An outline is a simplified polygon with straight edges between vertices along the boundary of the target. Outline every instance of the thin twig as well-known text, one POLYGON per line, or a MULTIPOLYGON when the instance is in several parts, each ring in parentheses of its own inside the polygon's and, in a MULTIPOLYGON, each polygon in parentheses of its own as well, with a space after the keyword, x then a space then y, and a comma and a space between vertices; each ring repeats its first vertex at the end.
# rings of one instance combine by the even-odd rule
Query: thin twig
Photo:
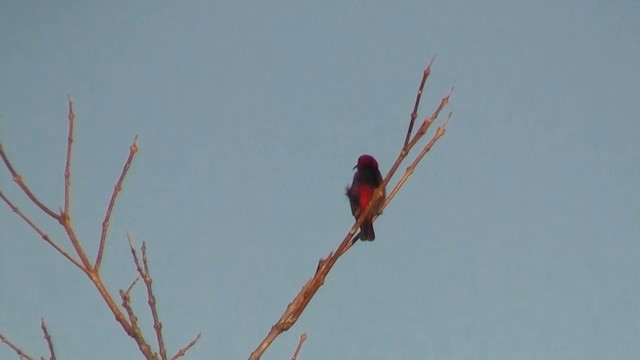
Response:
POLYGON ((422 159, 431 149, 438 139, 442 137, 445 133, 445 127, 451 116, 450 112, 447 119, 436 131, 436 133, 432 138, 425 146, 410 166, 406 169, 404 174, 387 197, 385 202, 382 207, 383 208, 392 200, 407 180, 413 173, 415 169, 418 164, 422 159))
POLYGON ((54 242, 49 236, 49 235, 42 230, 34 223, 32 219, 25 214, 16 206, 0 191, 0 196, 9 207, 21 218, 35 231, 39 234, 41 238, 54 248, 57 251, 66 258, 73 264, 81 270, 86 273, 86 271, 83 266, 79 262, 63 249, 54 242))
POLYGON ((202 333, 198 333, 194 339, 188 344, 184 347, 180 349, 177 353, 170 358, 170 360, 175 360, 179 358, 184 356, 189 349, 193 347, 200 338, 202 333))
MULTIPOLYGON (((144 337, 141 330, 138 325, 137 320, 138 320, 131 306, 130 299, 130 295, 129 291, 120 290, 119 293, 121 297, 122 301, 122 305, 127 313, 129 319, 130 325, 130 329, 131 333, 127 332, 136 342, 140 350, 143 354, 147 360, 156 360, 157 358, 153 352, 150 346, 144 341, 144 337)), ((132 286, 130 286, 129 290, 130 290, 132 286)))
POLYGON ((17 346, 14 344, 7 338, 0 333, 0 341, 1 341, 10 347, 20 358, 21 359, 30 360, 34 360, 31 356, 26 353, 17 346))
POLYGON ((298 355, 300 350, 301 350, 303 343, 306 341, 307 337, 306 333, 302 333, 300 337, 300 339, 296 349, 291 359, 292 360, 297 360, 298 355))
POLYGON ((409 152, 422 137, 427 131, 429 127, 437 118, 442 109, 446 106, 452 93, 453 87, 441 100, 437 108, 430 117, 426 118, 420 128, 409 142, 407 146, 402 149, 396 160, 384 179, 381 187, 385 187, 393 176, 400 165, 407 156, 409 152))
POLYGON ((140 279, 140 276, 136 276, 136 278, 134 280, 127 289, 126 292, 127 295, 129 295, 131 291, 136 284, 140 279))
POLYGON ((423 76, 417 92, 416 98, 413 110, 411 114, 410 122, 403 147, 406 148, 408 144, 411 137, 414 124, 415 120, 417 117, 417 113, 419 106, 425 83, 430 74, 431 69, 435 56, 431 58, 431 59, 426 67, 423 72, 423 76))
POLYGON ((146 250, 146 244, 144 241, 141 248, 144 270, 143 280, 146 286, 147 290, 148 300, 148 304, 151 311, 154 324, 153 326, 156 333, 158 344, 159 350, 162 360, 167 360, 167 354, 162 332, 162 324, 159 318, 157 310, 157 305, 155 296, 152 289, 152 279, 148 265, 146 250))
POLYGON ((65 165, 64 178, 64 213, 70 215, 70 193, 71 163, 72 154, 73 134, 75 119, 75 115, 73 111, 73 101, 69 95, 68 97, 68 105, 69 109, 68 116, 69 123, 67 143, 66 161, 65 165))
POLYGON ((48 346, 50 355, 49 360, 56 360, 56 358, 52 341, 52 339, 48 331, 43 317, 41 320, 41 328, 43 332, 45 340, 48 346))
MULTIPOLYGON (((69 97, 69 133, 67 147, 67 159, 65 167, 65 203, 64 208, 60 210, 60 214, 55 213, 42 204, 30 190, 9 160, 0 143, 0 156, 14 179, 29 198, 35 204, 43 211, 58 221, 65 231, 79 259, 77 260, 51 240, 32 220, 19 209, 5 196, 0 191, 0 196, 9 206, 18 215, 47 242, 72 263, 83 271, 94 285, 122 328, 130 337, 134 339, 144 356, 149 360, 157 360, 157 355, 152 352, 151 347, 147 344, 136 323, 137 319, 131 309, 129 302, 123 300, 127 316, 123 313, 112 297, 102 280, 99 273, 89 260, 82 245, 75 232, 70 215, 70 183, 71 173, 70 164, 72 155, 73 127, 75 117, 72 106, 72 101, 69 97), (130 320, 126 319, 128 314, 130 320)), ((134 153, 138 150, 135 139, 130 151, 134 153)), ((127 297, 135 282, 135 280, 126 292, 127 297)), ((104 250, 104 241, 101 245, 100 252, 104 250)), ((116 196, 112 197, 111 209, 116 196)), ((118 186, 121 186, 123 176, 122 175, 118 186)), ((125 165, 127 169, 130 164, 125 165)))
POLYGON ((51 210, 38 199, 31 191, 24 181, 21 175, 19 175, 12 165, 5 153, 3 149, 1 142, 0 145, 0 156, 11 174, 14 180, 32 202, 48 215, 57 220, 58 220, 60 216, 51 210))
POLYGON ((137 135, 129 149, 129 155, 124 165, 119 178, 114 188, 102 225, 102 229, 98 251, 95 263, 95 267, 96 271, 99 271, 105 247, 108 229, 110 224, 110 220, 111 214, 118 196, 122 188, 122 184, 126 176, 134 157, 138 150, 137 141, 137 135))
POLYGON ((134 247, 132 238, 129 233, 127 235, 129 243, 135 266, 147 289, 148 303, 154 322, 154 328, 156 335, 161 358, 164 360, 168 359, 167 358, 166 350, 162 333, 162 323, 160 322, 156 307, 156 300, 152 288, 152 278, 149 271, 146 253, 146 245, 144 241, 141 250, 143 260, 141 265, 134 247))

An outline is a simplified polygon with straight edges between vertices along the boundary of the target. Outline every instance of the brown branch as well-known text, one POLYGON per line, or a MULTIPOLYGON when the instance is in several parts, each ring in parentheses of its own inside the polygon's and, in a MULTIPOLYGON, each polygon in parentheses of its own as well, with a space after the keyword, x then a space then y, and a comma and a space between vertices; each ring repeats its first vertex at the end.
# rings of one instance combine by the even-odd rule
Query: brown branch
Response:
POLYGON ((95 263, 95 267, 96 271, 99 271, 101 263, 106 242, 107 234, 110 223, 111 214, 118 196, 122 188, 122 184, 126 176, 134 157, 138 150, 137 141, 137 135, 133 141, 132 145, 130 147, 128 157, 124 165, 119 178, 114 188, 102 225, 102 229, 98 251, 95 263))
POLYGON ((41 238, 54 248, 57 251, 66 258, 73 264, 81 270, 86 273, 86 271, 83 266, 79 262, 63 249, 54 242, 49 236, 49 235, 42 230, 25 214, 16 206, 0 191, 0 196, 4 201, 12 210, 15 213, 21 218, 35 231, 39 234, 41 238))
POLYGON ((21 359, 30 360, 34 360, 34 359, 14 344, 7 338, 5 337, 0 333, 0 341, 1 341, 10 347, 20 358, 21 359))
POLYGON ((56 358, 52 341, 52 339, 48 331, 43 317, 41 320, 41 328, 43 332, 44 336, 44 338, 48 346, 50 355, 49 360, 56 360, 56 358))
POLYGON ((62 212, 58 220, 67 234, 67 236, 72 244, 79 258, 87 272, 92 272, 93 268, 87 256, 85 251, 76 234, 70 219, 69 214, 62 212))
POLYGON ((19 175, 12 165, 5 153, 3 149, 1 142, 0 144, 0 156, 11 174, 14 180, 32 202, 37 206, 44 212, 53 218, 57 220, 59 219, 59 215, 54 212, 41 202, 39 200, 31 191, 24 181, 21 175, 19 175))
POLYGON ((432 138, 425 146, 416 158, 412 163, 405 171, 405 172, 392 191, 390 192, 381 208, 384 208, 394 198, 397 193, 407 180, 413 173, 415 169, 418 164, 426 154, 426 153, 430 151, 433 146, 437 141, 440 138, 445 134, 445 128, 451 116, 450 112, 445 122, 436 130, 436 134, 432 138))
MULTIPOLYGON (((336 250, 330 253, 326 259, 321 259, 314 275, 307 282, 286 309, 280 319, 272 327, 264 339, 250 355, 249 360, 257 360, 277 337, 283 332, 288 330, 297 320, 317 291, 322 286, 327 275, 335 263, 354 243, 354 234, 371 211, 382 195, 382 190, 388 183, 402 162, 416 143, 420 140, 448 102, 452 90, 441 100, 440 104, 431 116, 425 119, 422 125, 414 137, 403 146, 395 162, 385 177, 382 184, 374 193, 373 197, 366 208, 360 215, 336 250)), ((440 128, 434 140, 430 143, 419 157, 418 162, 444 132, 444 127, 440 128)), ((383 210, 391 199, 387 199, 379 210, 383 210)), ((422 81, 416 103, 418 104, 422 89, 422 81)), ((393 189, 397 192, 404 182, 393 189)), ((426 70, 423 76, 425 82, 428 74, 426 70)), ((415 119, 411 116, 410 127, 415 119)), ((431 69, 429 64, 426 69, 431 69)), ((374 214, 374 220, 378 217, 374 214)))
POLYGON ((132 241, 130 234, 127 234, 128 239, 131 251, 136 268, 145 285, 146 289, 147 289, 148 303, 154 323, 153 327, 155 331, 160 355, 162 360, 167 360, 167 355, 162 332, 162 324, 158 316, 155 296, 152 289, 152 278, 149 271, 148 262, 146 252, 146 244, 144 241, 141 248, 142 258, 142 265, 141 265, 134 247, 132 241))
POLYGON ((423 136, 427 131, 429 127, 437 118, 442 109, 447 105, 453 90, 453 87, 441 100, 441 101, 437 108, 430 117, 426 118, 421 126, 413 138, 406 147, 403 147, 401 151, 393 165, 385 177, 383 182, 382 187, 386 187, 386 186, 410 151, 415 145, 423 136))
POLYGON ((144 337, 140 328, 137 323, 137 317, 134 312, 131 306, 130 297, 130 291, 137 280, 134 281, 127 290, 126 292, 122 290, 119 291, 122 301, 122 305, 127 313, 130 322, 131 334, 128 334, 135 340, 140 350, 143 354, 147 360, 156 360, 157 358, 153 352, 150 346, 144 341, 144 337))
POLYGON ((292 360, 297 360, 298 355, 300 350, 301 350, 303 343, 306 341, 307 337, 306 333, 302 333, 300 337, 300 339, 296 349, 291 359, 292 360))
MULTIPOLYGON (((131 145, 129 155, 114 189, 103 223, 100 244, 94 268, 75 232, 70 215, 70 189, 73 131, 75 120, 75 115, 73 111, 73 101, 69 97, 69 131, 67 141, 67 152, 64 176, 65 180, 64 206, 58 215, 45 206, 31 191, 12 165, 0 143, 0 156, 16 182, 26 195, 44 212, 55 219, 64 229, 79 259, 77 259, 60 247, 25 214, 16 206, 0 191, 0 196, 7 205, 49 244, 87 275, 98 291, 103 300, 125 332, 135 341, 147 360, 157 360, 158 358, 144 338, 137 323, 137 319, 131 307, 130 300, 130 292, 140 277, 136 278, 125 292, 120 289, 120 294, 126 315, 116 303, 100 277, 99 270, 106 240, 110 217, 125 177, 131 164, 133 157, 138 150, 136 137, 131 145)), ((144 280, 148 290, 149 302, 154 320, 154 325, 161 350, 162 359, 167 359, 161 332, 162 326, 155 308, 156 300, 151 289, 151 278, 149 272, 145 244, 142 248, 144 268, 144 280)), ((189 345, 179 351, 176 357, 182 356, 199 339, 199 335, 189 345)), ((33 360, 7 340, 5 341, 22 357, 33 360)), ((43 322, 43 329, 46 341, 50 341, 48 333, 43 322)), ((56 359, 53 353, 53 345, 49 343, 52 359, 56 359)), ((137 267, 141 269, 140 265, 132 248, 137 267)))
POLYGON ((200 338, 202 333, 198 333, 194 339, 188 344, 184 347, 180 349, 177 353, 170 358, 170 360, 175 360, 179 358, 184 356, 188 350, 194 346, 200 338))
POLYGON ((423 72, 423 77, 422 77, 416 97, 413 110, 411 114, 410 122, 403 147, 406 148, 410 140, 415 120, 417 117, 417 113, 419 106, 425 83, 430 74, 431 69, 435 56, 431 58, 431 59, 423 72))
POLYGON ((140 279, 140 276, 137 276, 127 289, 126 292, 127 295, 129 295, 131 291, 136 284, 140 279))
POLYGON ((352 245, 351 239, 364 220, 369 214, 377 200, 381 197, 381 192, 377 190, 369 204, 361 214, 346 235, 336 250, 330 253, 328 257, 320 260, 315 273, 307 282, 289 305, 279 320, 271 329, 267 335, 250 356, 250 360, 258 360, 264 352, 270 345, 276 337, 293 326, 310 301, 323 283, 328 273, 336 262, 352 245))
POLYGON ((157 308, 155 295, 153 294, 152 287, 152 278, 149 270, 146 252, 146 244, 147 243, 143 242, 141 249, 143 259, 144 271, 145 276, 143 276, 143 280, 145 284, 147 289, 148 299, 148 304, 150 308, 152 315, 154 323, 153 327, 156 333, 158 344, 159 350, 162 360, 167 360, 167 354, 162 332, 162 324, 159 319, 157 308))
POLYGON ((73 134, 75 119, 75 115, 73 111, 73 101, 69 95, 68 98, 68 104, 69 110, 68 115, 69 123, 67 143, 66 161, 65 165, 64 178, 64 214, 70 214, 70 190, 71 164, 72 152, 73 134))

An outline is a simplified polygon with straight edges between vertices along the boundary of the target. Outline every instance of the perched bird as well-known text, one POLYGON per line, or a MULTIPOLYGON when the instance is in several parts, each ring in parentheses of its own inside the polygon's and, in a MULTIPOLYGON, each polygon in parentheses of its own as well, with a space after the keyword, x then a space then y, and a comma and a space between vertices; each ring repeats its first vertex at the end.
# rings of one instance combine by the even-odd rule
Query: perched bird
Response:
MULTIPOLYGON (((351 187, 347 187, 346 194, 349 200, 353 216, 357 219, 361 213, 367 207, 373 196, 375 189, 381 185, 383 180, 379 170, 377 161, 370 155, 364 154, 359 157, 357 165, 353 168, 358 170, 354 175, 351 187)), ((385 190, 383 187, 383 195, 373 207, 368 216, 361 225, 360 240, 372 241, 376 238, 372 224, 372 216, 379 213, 379 206, 383 203, 385 195, 385 190)))

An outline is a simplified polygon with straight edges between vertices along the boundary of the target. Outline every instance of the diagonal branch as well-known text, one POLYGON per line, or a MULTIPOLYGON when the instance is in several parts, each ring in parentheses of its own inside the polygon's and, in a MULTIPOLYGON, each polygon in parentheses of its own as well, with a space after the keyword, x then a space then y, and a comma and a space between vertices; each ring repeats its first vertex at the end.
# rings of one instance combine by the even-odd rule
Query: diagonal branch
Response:
POLYGON ((57 220, 59 220, 60 216, 51 210, 38 199, 31 191, 24 181, 21 175, 19 175, 12 165, 5 153, 1 143, 0 144, 0 156, 11 174, 14 180, 32 202, 48 215, 57 220))
POLYGON ((302 333, 300 337, 300 339, 295 351, 291 359, 292 360, 297 360, 298 354, 307 338, 307 334, 306 333, 302 333))
POLYGON ((57 251, 66 258, 73 264, 81 270, 86 273, 86 269, 79 262, 63 249, 52 240, 47 233, 42 230, 34 223, 32 219, 25 214, 16 206, 0 191, 0 196, 9 207, 21 218, 35 231, 39 234, 41 238, 54 248, 57 251))
POLYGON ((99 271, 104 251, 111 214, 118 196, 122 188, 122 184, 126 176, 134 157, 138 150, 137 141, 137 135, 130 147, 129 155, 124 165, 119 178, 115 186, 102 224, 102 229, 98 251, 95 263, 95 267, 96 271, 99 271))
POLYGON ((73 135, 75 119, 75 115, 73 111, 73 101, 69 95, 68 97, 68 105, 69 109, 68 116, 69 123, 67 143, 66 161, 65 165, 64 178, 64 213, 70 215, 70 189, 71 165, 72 151, 73 135))
POLYGON ((385 187, 393 176, 400 165, 407 156, 409 152, 428 130, 430 125, 436 120, 439 114, 442 110, 448 103, 448 102, 453 90, 453 87, 441 100, 440 104, 438 106, 431 116, 426 118, 421 126, 414 136, 407 145, 408 146, 403 147, 398 157, 389 171, 385 177, 383 183, 380 187, 385 187))
MULTIPOLYGON (((354 234, 372 210, 373 206, 382 196, 382 190, 388 183, 402 162, 416 143, 420 140, 448 102, 452 90, 441 100, 440 104, 431 116, 425 120, 411 141, 406 140, 395 162, 374 194, 368 205, 360 215, 336 250, 330 253, 326 259, 320 259, 316 272, 306 283, 285 310, 282 316, 272 327, 264 339, 250 355, 249 360, 258 360, 275 339, 279 335, 293 326, 312 298, 323 283, 328 273, 336 262, 354 243, 354 234)), ((444 133, 444 126, 441 126, 432 140, 425 147, 416 160, 414 167, 424 156, 444 133)), ((423 77, 416 101, 416 109, 418 105, 424 83, 430 71, 431 61, 423 73, 423 77)), ((413 114, 410 121, 407 140, 410 136, 417 113, 414 109, 415 118, 413 114)), ((402 186, 410 174, 405 174, 403 181, 393 189, 396 193, 402 186)), ((393 197, 385 201, 379 211, 382 211, 393 197)))
POLYGON ((21 360, 34 360, 34 359, 14 344, 7 338, 5 337, 0 333, 0 341, 1 341, 7 345, 19 356, 21 360))
POLYGON ((179 359, 179 358, 184 356, 188 350, 194 346, 200 338, 202 333, 198 333, 194 339, 188 344, 184 347, 180 349, 177 353, 170 358, 170 360, 174 360, 179 359))
POLYGON ((146 245, 144 241, 141 248, 142 256, 142 265, 141 265, 134 247, 132 241, 130 234, 127 234, 128 239, 131 251, 136 268, 145 285, 146 289, 147 289, 148 303, 154 323, 153 327, 155 331, 160 355, 162 360, 167 360, 167 355, 162 332, 162 324, 159 319, 157 311, 156 300, 152 288, 152 278, 149 271, 148 262, 146 252, 146 245))
POLYGON ((419 106, 425 83, 430 74, 431 67, 436 56, 432 57, 427 66, 423 72, 423 77, 422 77, 416 97, 413 110, 411 114, 410 123, 408 129, 403 147, 403 149, 406 148, 409 142, 412 132, 415 120, 417 117, 417 113, 419 106))
POLYGON ((48 331, 43 317, 41 320, 41 328, 43 332, 45 341, 46 341, 49 350, 50 356, 49 360, 56 360, 56 358, 52 341, 51 337, 48 331))
POLYGON ((138 319, 133 310, 131 306, 131 301, 130 292, 133 287, 137 281, 138 277, 129 287, 126 292, 122 290, 118 291, 122 300, 122 305, 126 312, 129 320, 131 332, 130 336, 135 339, 140 350, 143 354, 147 360, 156 360, 157 358, 154 354, 150 346, 144 341, 144 337, 140 328, 137 323, 138 319))
POLYGON ((413 173, 415 169, 418 164, 422 159, 431 149, 438 139, 444 135, 446 131, 445 128, 451 116, 451 112, 445 121, 436 131, 436 133, 428 143, 427 143, 419 154, 409 167, 406 170, 402 177, 394 187, 385 200, 385 203, 381 206, 382 210, 395 196, 408 179, 413 173))

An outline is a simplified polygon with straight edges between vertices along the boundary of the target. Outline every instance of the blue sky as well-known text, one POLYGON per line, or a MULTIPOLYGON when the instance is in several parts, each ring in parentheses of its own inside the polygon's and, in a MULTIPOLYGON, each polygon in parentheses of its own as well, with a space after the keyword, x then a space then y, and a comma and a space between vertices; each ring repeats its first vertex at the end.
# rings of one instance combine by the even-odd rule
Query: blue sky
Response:
MULTIPOLYGON (((376 224, 376 242, 357 245, 339 261, 297 324, 269 347, 263 359, 289 359, 302 332, 309 334, 299 358, 398 359, 636 359, 640 354, 640 282, 640 148, 637 104, 640 97, 640 3, 633 1, 418 1, 232 2, 206 1, 70 2, 5 1, 0 7, 0 142, 30 186, 54 210, 62 204, 67 94, 75 98, 77 121, 72 186, 72 220, 89 253, 95 254, 106 204, 135 134, 140 147, 113 216, 103 276, 111 291, 126 287, 135 275, 125 239, 128 230, 139 244, 146 240, 169 351, 175 351, 200 331, 204 336, 187 358, 247 358, 317 266, 317 260, 335 248, 353 222, 344 192, 359 154, 372 153, 386 172, 401 147, 422 69, 431 56, 437 56, 420 113, 427 116, 451 86, 456 86, 449 108, 454 114, 447 132, 376 224)), ((123 333, 84 276, 46 245, 4 205, 0 207, 0 331, 36 356, 47 353, 39 328, 40 316, 47 319, 60 359, 139 359, 137 346, 123 333)), ((31 206, 2 168, 0 189, 37 220, 53 238, 68 247, 61 229, 31 206)), ((144 295, 139 287, 133 302, 148 325, 144 295)), ((8 348, 0 346, 0 359, 15 357, 8 348)))

